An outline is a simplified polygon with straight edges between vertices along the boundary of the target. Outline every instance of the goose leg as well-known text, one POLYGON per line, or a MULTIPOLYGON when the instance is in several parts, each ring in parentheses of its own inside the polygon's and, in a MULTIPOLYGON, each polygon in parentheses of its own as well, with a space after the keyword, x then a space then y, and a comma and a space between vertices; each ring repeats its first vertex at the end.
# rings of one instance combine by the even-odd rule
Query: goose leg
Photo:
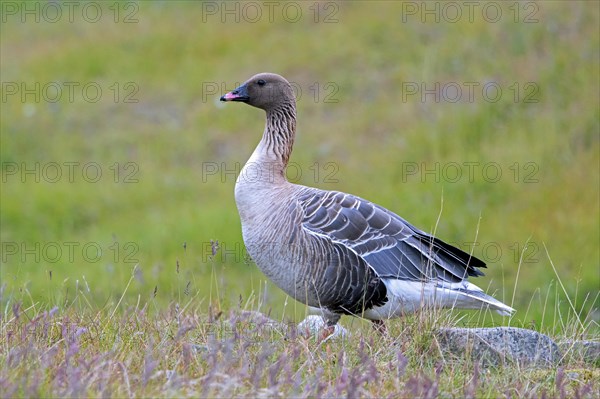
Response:
POLYGON ((387 333, 387 329, 385 324, 383 320, 371 320, 372 322, 373 329, 382 335, 386 335, 387 333))
POLYGON ((321 331, 318 338, 318 343, 320 343, 324 341, 329 337, 335 332, 335 325, 326 325, 321 331))
POLYGON ((319 336, 319 342, 323 342, 325 340, 335 332, 335 327, 341 317, 339 314, 331 313, 333 312, 323 311, 323 318, 325 322, 325 325, 321 332, 319 336))

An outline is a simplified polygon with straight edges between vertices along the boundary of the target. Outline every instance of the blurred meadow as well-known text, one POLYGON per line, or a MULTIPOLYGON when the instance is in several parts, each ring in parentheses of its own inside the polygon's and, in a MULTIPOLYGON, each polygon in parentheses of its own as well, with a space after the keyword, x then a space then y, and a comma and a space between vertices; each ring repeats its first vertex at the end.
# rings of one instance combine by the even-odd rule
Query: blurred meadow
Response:
MULTIPOLYGON (((307 310, 271 285, 245 254, 233 191, 237 174, 262 136, 264 114, 243 104, 220 104, 218 98, 258 71, 277 72, 293 82, 298 94, 298 129, 289 177, 297 183, 357 194, 394 211, 417 226, 486 260, 486 276, 471 281, 518 310, 511 321, 483 312, 467 312, 461 322, 470 325, 512 325, 559 333, 573 319, 596 339, 600 317, 599 190, 599 3, 576 1, 479 3, 471 11, 458 1, 460 15, 440 2, 427 3, 434 11, 428 15, 422 2, 361 1, 345 2, 231 2, 135 2, 76 2, 71 15, 63 2, 28 2, 32 14, 24 13, 25 2, 3 2, 1 32, 1 221, 0 313, 5 320, 16 302, 26 311, 75 308, 122 312, 139 303, 158 313, 177 303, 211 313, 240 307, 259 310, 279 320, 302 320, 307 310)), ((341 324, 361 323, 345 317, 341 324)))

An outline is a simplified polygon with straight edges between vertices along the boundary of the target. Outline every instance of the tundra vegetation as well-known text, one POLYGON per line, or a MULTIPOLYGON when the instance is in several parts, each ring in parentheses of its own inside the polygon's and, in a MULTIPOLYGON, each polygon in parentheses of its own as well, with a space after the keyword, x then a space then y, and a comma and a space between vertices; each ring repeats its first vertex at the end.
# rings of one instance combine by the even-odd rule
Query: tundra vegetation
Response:
POLYGON ((600 8, 588 2, 227 2, 1 2, 1 134, 0 393, 2 397, 130 396, 252 397, 599 397, 600 367, 567 350, 555 367, 484 366, 468 357, 449 357, 440 350, 435 332, 442 327, 514 326, 540 331, 556 341, 599 340, 599 86, 600 8), (351 335, 320 343, 289 328, 306 317, 307 309, 272 286, 245 255, 233 193, 236 176, 256 144, 264 122, 253 109, 223 109, 218 97, 237 86, 238 80, 262 71, 278 72, 294 82, 298 99, 299 130, 288 176, 293 182, 356 194, 394 211, 421 227, 487 262, 486 276, 472 281, 518 311, 510 320, 488 312, 429 311, 389 322, 387 336, 376 335, 365 321, 344 317, 341 322, 351 335), (248 318, 259 311, 271 319, 248 318))

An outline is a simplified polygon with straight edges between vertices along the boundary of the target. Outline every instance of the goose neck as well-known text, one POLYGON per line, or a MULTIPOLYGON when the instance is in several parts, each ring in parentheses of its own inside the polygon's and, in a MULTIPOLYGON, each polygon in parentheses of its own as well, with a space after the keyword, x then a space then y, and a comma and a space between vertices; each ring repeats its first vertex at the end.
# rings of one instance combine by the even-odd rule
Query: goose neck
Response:
POLYGON ((296 112, 293 104, 284 104, 284 105, 267 111, 265 129, 260 143, 257 149, 261 154, 257 154, 261 159, 274 165, 278 172, 284 172, 289 160, 292 150, 295 136, 296 124, 296 112))

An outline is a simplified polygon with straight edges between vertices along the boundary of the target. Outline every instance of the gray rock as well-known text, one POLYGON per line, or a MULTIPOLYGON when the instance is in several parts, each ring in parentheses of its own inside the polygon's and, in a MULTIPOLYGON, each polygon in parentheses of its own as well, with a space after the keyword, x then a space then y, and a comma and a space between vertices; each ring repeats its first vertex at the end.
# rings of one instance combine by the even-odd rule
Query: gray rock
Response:
POLYGON ((241 311, 233 315, 232 314, 232 319, 238 322, 245 323, 249 323, 267 328, 282 330, 286 330, 288 326, 284 323, 275 320, 270 318, 262 313, 255 311, 241 311))
POLYGON ((478 362, 483 366, 498 366, 512 363, 516 363, 522 366, 531 365, 539 367, 550 367, 561 361, 561 354, 557 344, 547 336, 532 330, 510 327, 496 327, 494 328, 444 328, 437 331, 436 335, 443 354, 461 358, 469 355, 473 362, 478 362))
POLYGON ((208 352, 209 348, 207 347, 209 346, 190 343, 190 346, 191 348, 195 353, 208 352))
POLYGON ((269 341, 275 338, 285 337, 289 332, 289 326, 282 322, 277 321, 257 311, 241 311, 231 315, 230 320, 231 326, 247 338, 253 339, 259 342, 269 341))
POLYGON ((561 352, 565 354, 565 356, 573 360, 582 360, 587 363, 593 364, 600 367, 600 342, 596 341, 584 341, 566 340, 568 341, 559 342, 558 345, 561 352))

